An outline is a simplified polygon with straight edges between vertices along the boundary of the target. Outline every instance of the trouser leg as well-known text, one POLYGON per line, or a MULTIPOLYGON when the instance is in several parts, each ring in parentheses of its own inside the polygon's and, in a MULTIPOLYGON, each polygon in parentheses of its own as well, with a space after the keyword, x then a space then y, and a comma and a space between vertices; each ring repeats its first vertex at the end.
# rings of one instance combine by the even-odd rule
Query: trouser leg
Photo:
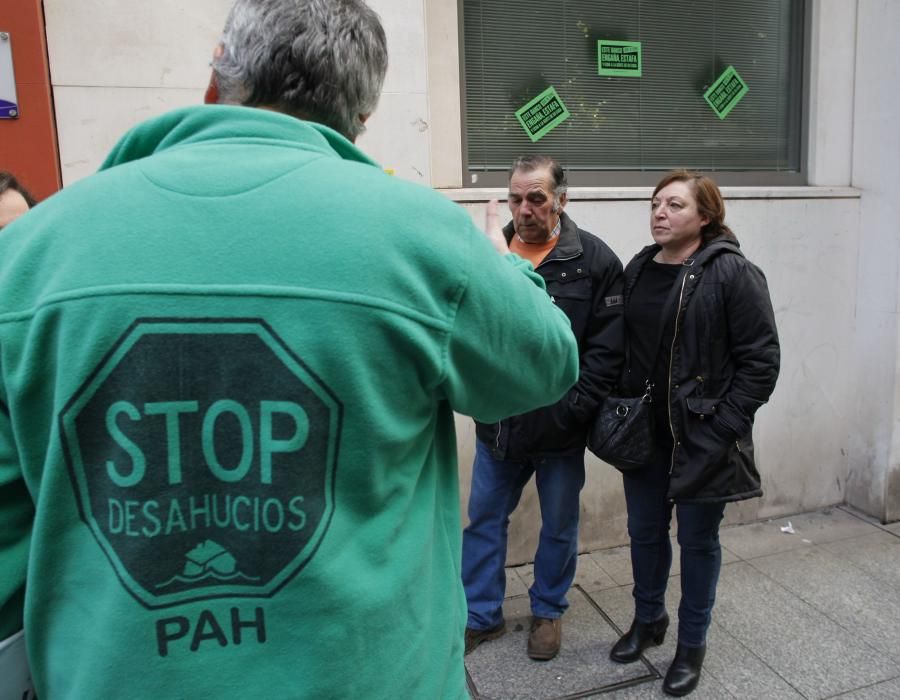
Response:
POLYGON ((541 509, 541 532, 534 565, 534 582, 529 591, 532 611, 536 617, 559 618, 568 607, 566 595, 574 579, 577 561, 578 530, 580 503, 580 493, 584 484, 584 453, 574 456, 543 458, 535 463, 536 483, 541 509))
POLYGON ((660 619, 665 613, 665 595, 672 559, 672 550, 669 534, 672 507, 666 498, 668 482, 664 451, 660 451, 652 464, 640 470, 624 474, 623 478, 627 509, 627 520, 634 585, 632 593, 635 601, 635 618, 640 622, 651 623, 660 619))
POLYGON ((517 462, 497 460, 492 456, 489 448, 477 440, 468 508, 469 522, 463 533, 462 577, 468 605, 468 627, 475 629, 486 629, 497 625, 503 619, 502 606, 505 593, 505 566, 509 517, 519 501, 523 487, 533 472, 530 466, 517 462))
POLYGON ((679 643, 689 647, 699 647, 704 645, 714 603, 721 564, 721 549, 718 534, 725 507, 725 503, 680 504, 675 508, 678 525, 678 539, 681 552, 681 580, 682 594, 679 610, 679 643))

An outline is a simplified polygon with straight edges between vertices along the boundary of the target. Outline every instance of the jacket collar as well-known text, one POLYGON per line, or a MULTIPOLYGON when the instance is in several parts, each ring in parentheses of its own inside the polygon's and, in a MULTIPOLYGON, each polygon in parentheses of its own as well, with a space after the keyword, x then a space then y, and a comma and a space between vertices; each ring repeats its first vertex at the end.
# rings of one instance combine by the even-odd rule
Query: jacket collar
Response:
MULTIPOLYGON (((560 211, 560 218, 561 228, 557 244, 544 260, 544 262, 554 259, 569 259, 582 254, 583 250, 578 233, 578 228, 574 221, 564 211, 560 211)), ((515 231, 513 222, 511 220, 502 230, 508 244, 512 239, 515 231)))
POLYGON ((185 145, 214 141, 246 142, 252 140, 283 143, 318 152, 324 155, 376 166, 378 165, 342 135, 326 126, 278 112, 256 108, 227 105, 201 105, 174 110, 158 117, 147 120, 126 133, 109 154, 100 169, 104 170, 114 166, 140 159, 162 151, 185 145))
MULTIPOLYGON (((734 253, 742 256, 743 254, 740 250, 740 246, 737 240, 721 235, 700 247, 690 259, 691 264, 686 266, 701 266, 714 257, 722 253, 734 253)), ((661 249, 660 245, 654 243, 645 247, 636 254, 629 263, 628 267, 638 270, 661 249)))
MULTIPOLYGON (((696 253, 683 264, 679 272, 678 283, 689 268, 696 271, 703 267, 708 261, 724 253, 731 253, 743 256, 737 240, 721 235, 702 246, 696 253)), ((624 293, 626 300, 630 297, 631 292, 643 268, 652 257, 661 249, 660 245, 654 243, 645 247, 636 254, 625 268, 625 284, 624 293)))

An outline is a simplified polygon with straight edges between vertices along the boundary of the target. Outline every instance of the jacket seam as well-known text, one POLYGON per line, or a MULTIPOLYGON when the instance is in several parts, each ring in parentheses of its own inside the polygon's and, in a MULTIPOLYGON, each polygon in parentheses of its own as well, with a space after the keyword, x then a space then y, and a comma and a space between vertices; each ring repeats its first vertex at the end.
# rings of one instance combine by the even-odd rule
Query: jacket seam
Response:
MULTIPOLYGON (((291 176, 310 165, 318 163, 322 160, 329 157, 325 154, 319 153, 319 155, 295 166, 267 180, 259 182, 252 187, 233 192, 217 194, 208 194, 188 192, 160 183, 139 166, 139 174, 153 186, 160 190, 181 196, 197 199, 220 199, 244 195, 268 186, 282 178, 291 176)), ((179 149, 170 149, 174 151, 179 149)))
POLYGON ((397 302, 370 295, 336 291, 271 285, 199 285, 181 284, 153 285, 139 285, 91 287, 52 294, 41 300, 29 309, 0 313, 0 324, 28 321, 44 309, 64 303, 95 298, 119 296, 157 296, 238 297, 293 298, 370 307, 414 319, 440 331, 446 331, 450 325, 447 320, 437 318, 397 302))

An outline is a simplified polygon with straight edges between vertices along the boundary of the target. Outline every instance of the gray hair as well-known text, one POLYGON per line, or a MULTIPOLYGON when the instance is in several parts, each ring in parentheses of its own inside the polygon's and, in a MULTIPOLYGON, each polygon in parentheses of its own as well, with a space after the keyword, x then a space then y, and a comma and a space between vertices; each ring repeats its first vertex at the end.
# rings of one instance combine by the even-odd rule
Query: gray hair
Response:
POLYGON ((567 192, 568 185, 566 175, 560 163, 553 157, 541 154, 520 156, 515 159, 508 173, 508 181, 516 172, 523 171, 528 172, 544 168, 549 169, 553 182, 553 189, 557 204, 560 197, 567 192))
POLYGON ((364 129, 362 117, 371 114, 377 105, 388 63, 386 39, 378 15, 361 0, 237 0, 230 11, 222 36, 224 53, 213 61, 221 102, 273 108, 291 115, 325 124, 353 141, 364 129))

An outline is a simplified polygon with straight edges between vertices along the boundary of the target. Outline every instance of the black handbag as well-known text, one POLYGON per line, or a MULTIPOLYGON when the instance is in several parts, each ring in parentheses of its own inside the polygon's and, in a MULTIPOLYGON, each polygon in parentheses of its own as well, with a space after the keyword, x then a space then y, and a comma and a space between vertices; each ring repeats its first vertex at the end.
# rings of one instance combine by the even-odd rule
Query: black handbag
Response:
POLYGON ((644 396, 627 398, 623 397, 608 396, 601 405, 588 437, 588 449, 599 458, 623 472, 641 468, 650 463, 654 452, 655 424, 652 408, 651 390, 653 385, 647 380, 644 396))
MULTIPOLYGON (((600 406, 589 433, 587 447, 594 455, 623 472, 636 470, 648 465, 654 456, 655 446, 655 419, 652 407, 652 381, 648 378, 645 382, 645 391, 642 396, 630 397, 607 396, 600 406)), ((658 360, 664 325, 663 319, 657 331, 653 361, 649 366, 652 373, 658 360)), ((675 300, 678 284, 673 284, 663 308, 667 308, 675 300)), ((630 347, 626 342, 625 351, 625 366, 630 366, 630 347)))

